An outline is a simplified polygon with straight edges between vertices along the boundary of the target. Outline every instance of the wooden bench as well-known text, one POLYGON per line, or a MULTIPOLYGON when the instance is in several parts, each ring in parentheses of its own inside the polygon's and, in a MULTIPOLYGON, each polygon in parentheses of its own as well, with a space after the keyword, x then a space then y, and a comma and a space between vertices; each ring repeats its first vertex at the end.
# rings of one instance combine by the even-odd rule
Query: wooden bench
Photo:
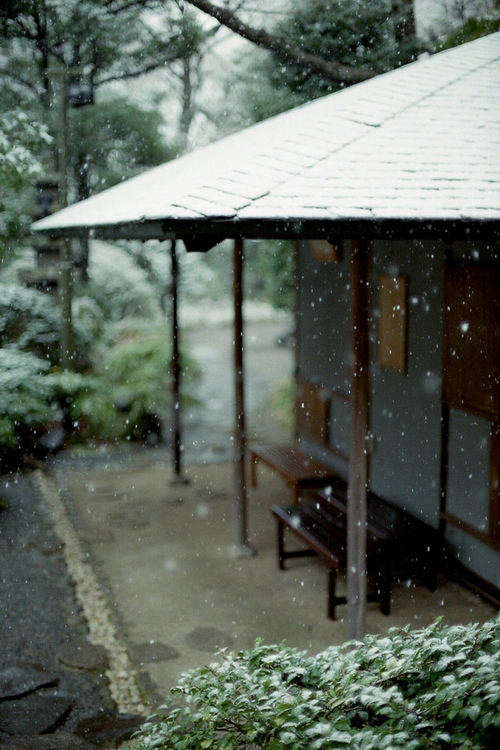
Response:
POLYGON ((338 475, 324 464, 312 458, 303 452, 295 444, 287 444, 271 445, 256 445, 250 451, 250 475, 252 488, 257 485, 257 473, 256 468, 259 461, 269 468, 277 472, 292 489, 293 504, 298 504, 303 489, 319 488, 327 486, 339 479, 338 475))
MULTIPOLYGON (((373 590, 368 596, 368 601, 380 601, 382 613, 389 615, 390 611, 392 582, 403 574, 413 576, 418 573, 425 581, 430 590, 436 590, 436 561, 438 537, 437 532, 426 526, 423 522, 371 493, 367 494, 367 567, 373 590)), ((277 540, 278 566, 283 571, 285 559, 318 554, 328 565, 328 617, 335 619, 335 606, 346 602, 346 597, 336 596, 336 575, 346 569, 347 520, 346 487, 339 480, 334 487, 320 490, 315 498, 296 506, 274 506, 270 509, 277 521, 277 540), (306 544, 308 548, 290 551, 285 549, 285 529, 289 529, 306 544)))

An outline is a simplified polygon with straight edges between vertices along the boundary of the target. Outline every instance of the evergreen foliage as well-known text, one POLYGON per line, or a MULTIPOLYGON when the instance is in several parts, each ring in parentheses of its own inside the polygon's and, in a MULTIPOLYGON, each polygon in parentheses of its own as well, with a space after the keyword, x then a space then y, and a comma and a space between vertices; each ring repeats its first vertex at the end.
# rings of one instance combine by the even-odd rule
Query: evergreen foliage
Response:
MULTIPOLYGON (((272 31, 310 53, 327 60, 335 60, 355 68, 364 68, 383 72, 413 60, 419 49, 416 39, 410 35, 397 40, 391 10, 391 3, 386 0, 374 0, 368 3, 363 0, 312 0, 306 3, 297 1, 272 31)), ((246 113, 250 120, 259 120, 273 115, 304 102, 332 92, 341 87, 311 71, 273 55, 255 58, 251 76, 247 76, 246 113)))
POLYGON ((436 52, 463 44, 496 32, 500 30, 500 17, 493 18, 469 18, 463 26, 457 31, 447 37, 444 41, 437 45, 436 52))
POLYGON ((78 198, 85 198, 92 192, 102 190, 172 158, 177 155, 176 149, 168 147, 161 134, 163 119, 158 110, 145 110, 125 98, 114 95, 92 105, 71 111, 69 148, 70 156, 78 182, 77 188, 78 198))
MULTIPOLYGON (((5 284, 0 282, 0 348, 8 348, 30 353, 54 366, 58 364, 59 356, 60 326, 60 313, 53 299, 44 293, 15 284, 5 284)), ((90 344, 90 337, 84 328, 76 323, 74 327, 75 348, 78 352, 78 362, 85 363, 88 359, 88 352, 90 344)))
POLYGON ((233 654, 222 654, 219 663, 185 673, 166 704, 142 728, 134 750, 197 750, 211 748, 219 750, 336 750, 349 747, 359 750, 494 750, 500 738, 500 622, 498 618, 483 625, 441 627, 439 623, 419 631, 391 629, 385 637, 369 635, 361 642, 331 648, 313 657, 286 646, 266 646, 259 642, 254 649, 233 654))
MULTIPOLYGON (((84 435, 103 440, 145 440, 149 442, 161 442, 163 425, 169 423, 171 404, 170 360, 171 357, 170 332, 163 320, 133 319, 129 318, 114 328, 114 335, 109 339, 94 367, 93 376, 77 388, 72 403, 71 412, 74 420, 81 421, 84 435)), ((183 393, 184 403, 194 403, 189 387, 195 381, 197 372, 194 362, 186 360, 182 362, 185 373, 183 393)))
POLYGON ((2 189, 0 196, 0 253, 2 249, 2 241, 16 235, 27 218, 20 209, 19 195, 27 181, 32 180, 41 173, 41 165, 36 155, 40 153, 43 146, 47 146, 51 141, 47 128, 29 117, 27 113, 18 109, 2 113, 2 119, 0 123, 0 182, 2 189))
POLYGON ((9 459, 14 451, 30 448, 37 430, 58 416, 54 385, 46 376, 50 367, 49 363, 28 352, 0 348, 0 453, 3 459, 9 459))
POLYGON ((293 310, 295 302, 295 280, 294 276, 295 262, 295 242, 283 240, 268 240, 260 242, 257 259, 257 266, 263 281, 265 297, 275 308, 293 310))

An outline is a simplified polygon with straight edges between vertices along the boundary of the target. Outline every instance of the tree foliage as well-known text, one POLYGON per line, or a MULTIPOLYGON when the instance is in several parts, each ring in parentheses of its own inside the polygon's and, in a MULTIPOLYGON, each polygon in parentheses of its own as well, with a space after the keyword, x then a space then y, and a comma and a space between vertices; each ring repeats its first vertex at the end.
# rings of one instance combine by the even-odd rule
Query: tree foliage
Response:
POLYGON ((169 147, 162 136, 161 131, 163 120, 159 110, 145 110, 123 97, 113 95, 88 107, 82 108, 71 113, 69 153, 74 169, 76 183, 75 190, 78 198, 83 199, 93 192, 107 188, 142 171, 172 158, 177 154, 175 147, 169 147))
POLYGON ((293 310, 295 303, 295 243, 283 240, 267 240, 259 243, 259 249, 257 259, 257 266, 263 280, 265 297, 275 308, 293 310))
POLYGON ((185 673, 164 707, 145 724, 135 746, 136 750, 195 750, 211 748, 222 750, 287 750, 337 750, 345 747, 370 750, 494 750, 500 737, 500 622, 498 618, 483 625, 441 627, 437 624, 419 631, 391 629, 386 637, 368 636, 361 642, 330 648, 316 656, 309 657, 293 648, 258 644, 254 649, 233 654, 222 654, 220 663, 185 673))
MULTIPOLYGON (((13 349, 32 354, 53 366, 58 365, 60 334, 60 314, 54 300, 47 294, 15 284, 0 283, 0 349, 13 349)), ((75 346, 79 353, 80 363, 88 362, 88 354, 90 339, 85 329, 76 322, 75 329, 75 346)))
MULTIPOLYGON (((28 352, 0 348, 0 452, 4 459, 12 452, 26 445, 28 433, 32 436, 33 430, 42 426, 58 415, 53 399, 54 393, 50 381, 44 376, 50 367, 49 363, 28 352)), ((1 461, 0 467, 4 468, 1 461)))
POLYGON ((3 246, 1 241, 15 235, 19 230, 24 220, 18 197, 26 182, 33 179, 40 174, 42 166, 36 155, 40 153, 42 146, 50 143, 51 139, 45 126, 33 120, 24 112, 20 110, 14 110, 3 114, 0 126, 0 182, 2 186, 2 191, 0 195, 0 252, 3 246))
MULTIPOLYGON (((313 0, 307 3, 296 3, 292 13, 281 21, 278 28, 287 39, 300 40, 304 48, 325 59, 337 59, 352 67, 360 67, 379 72, 387 71, 412 59, 416 49, 415 38, 397 39, 388 0, 372 0, 369 4, 362 0, 313 0)), ((312 73, 287 64, 277 68, 275 87, 284 86, 293 91, 302 91, 310 98, 337 88, 312 73)))
POLYGON ((325 79, 348 85, 365 80, 376 74, 369 69, 345 64, 337 58, 328 57, 309 51, 299 40, 297 44, 294 38, 283 34, 277 29, 270 33, 263 29, 255 29, 241 21, 235 14, 226 7, 222 8, 206 0, 187 0, 188 3, 214 18, 222 24, 244 38, 265 49, 269 50, 290 63, 298 65, 305 71, 317 73, 325 79))
POLYGON ((500 30, 500 17, 495 18, 470 18, 455 32, 446 37, 447 38, 436 45, 436 51, 439 51, 457 46, 472 41, 500 30))
MULTIPOLYGON (((414 35, 396 35, 396 23, 390 12, 391 3, 386 0, 374 0, 368 3, 363 0, 312 0, 307 3, 294 2, 290 11, 275 26, 276 33, 318 57, 338 60, 348 66, 378 73, 392 69, 413 59, 419 48, 414 35)), ((271 57, 255 57, 253 71, 242 71, 246 84, 243 96, 243 108, 248 119, 256 121, 320 96, 337 90, 350 82, 331 80, 314 70, 301 66, 275 52, 271 57)))
POLYGON ((95 88, 111 80, 131 78, 157 68, 186 54, 196 42, 196 29, 190 26, 190 37, 186 38, 186 28, 174 3, 164 3, 159 0, 135 0, 131 2, 116 0, 23 0, 19 2, 13 0, 3 12, 2 35, 9 48, 11 61, 18 61, 27 72, 27 52, 35 53, 32 57, 39 72, 39 80, 31 80, 6 67, 4 71, 16 90, 24 88, 37 96, 41 84, 44 96, 49 93, 51 67, 64 66, 75 76, 82 74, 89 77, 95 88), (149 23, 147 12, 153 10, 160 15, 162 23, 149 23))
POLYGON ((0 94, 7 109, 22 108, 29 116, 46 124, 54 139, 54 155, 47 150, 37 155, 44 158, 48 172, 59 171, 61 167, 58 151, 62 139, 61 119, 64 78, 71 93, 74 85, 84 86, 95 93, 95 106, 72 108, 67 139, 74 174, 72 185, 77 199, 87 197, 92 187, 102 187, 132 174, 139 169, 155 165, 175 155, 174 149, 165 148, 160 130, 162 117, 153 109, 154 103, 146 110, 108 93, 101 95, 102 87, 112 82, 128 80, 171 65, 192 55, 202 42, 203 34, 191 15, 181 13, 176 3, 157 0, 105 0, 11 0, 2 10, 0 22, 0 94), (88 184, 90 172, 94 185, 88 184))

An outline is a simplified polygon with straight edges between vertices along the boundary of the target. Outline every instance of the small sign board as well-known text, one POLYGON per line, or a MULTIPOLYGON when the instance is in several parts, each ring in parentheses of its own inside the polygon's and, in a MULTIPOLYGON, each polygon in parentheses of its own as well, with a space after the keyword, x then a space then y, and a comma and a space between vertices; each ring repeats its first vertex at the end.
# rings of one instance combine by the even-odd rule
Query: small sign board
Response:
POLYGON ((378 362, 380 367, 393 369, 404 374, 407 372, 407 300, 408 278, 403 276, 380 275, 379 280, 379 331, 378 362))

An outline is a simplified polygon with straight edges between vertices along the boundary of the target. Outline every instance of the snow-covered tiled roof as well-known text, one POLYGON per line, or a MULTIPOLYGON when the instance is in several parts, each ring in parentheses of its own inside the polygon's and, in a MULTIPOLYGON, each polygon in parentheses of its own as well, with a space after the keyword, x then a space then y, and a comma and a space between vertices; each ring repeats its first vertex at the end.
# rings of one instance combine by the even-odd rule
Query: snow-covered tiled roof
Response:
POLYGON ((300 235, 316 229, 330 233, 354 223, 362 235, 377 236, 410 226, 417 234, 419 226, 442 228, 451 224, 469 233, 473 227, 487 227, 500 233, 500 32, 465 45, 436 54, 272 118, 149 171, 35 223, 35 230, 62 230, 70 235, 92 227, 101 236, 142 237, 205 234, 263 236, 293 231, 300 235))

